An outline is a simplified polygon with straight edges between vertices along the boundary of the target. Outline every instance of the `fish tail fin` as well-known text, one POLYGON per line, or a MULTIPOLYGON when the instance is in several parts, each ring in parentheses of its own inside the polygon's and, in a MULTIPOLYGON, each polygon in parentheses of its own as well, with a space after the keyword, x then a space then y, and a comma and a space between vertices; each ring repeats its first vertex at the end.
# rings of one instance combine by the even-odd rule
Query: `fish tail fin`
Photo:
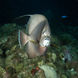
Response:
POLYGON ((18 40, 20 47, 20 48, 25 45, 28 41, 28 35, 23 32, 19 30, 18 33, 18 40))

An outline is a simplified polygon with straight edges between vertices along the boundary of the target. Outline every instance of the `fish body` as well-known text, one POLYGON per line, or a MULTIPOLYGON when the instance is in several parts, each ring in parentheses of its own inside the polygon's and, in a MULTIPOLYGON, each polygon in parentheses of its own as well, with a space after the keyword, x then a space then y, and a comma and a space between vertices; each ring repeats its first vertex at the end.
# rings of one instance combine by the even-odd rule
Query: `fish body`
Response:
POLYGON ((28 34, 25 33, 20 30, 19 29, 18 35, 18 39, 20 46, 21 47, 26 45, 26 51, 29 57, 31 58, 42 55, 46 52, 47 48, 50 44, 50 37, 51 33, 50 35, 50 29, 48 21, 46 17, 40 14, 33 14, 32 16, 31 14, 29 20, 27 24, 27 29, 28 27, 27 32, 28 34))
POLYGON ((64 49, 64 60, 67 61, 71 62, 72 58, 71 53, 70 55, 71 47, 67 46, 69 47, 66 47, 65 51, 64 49))

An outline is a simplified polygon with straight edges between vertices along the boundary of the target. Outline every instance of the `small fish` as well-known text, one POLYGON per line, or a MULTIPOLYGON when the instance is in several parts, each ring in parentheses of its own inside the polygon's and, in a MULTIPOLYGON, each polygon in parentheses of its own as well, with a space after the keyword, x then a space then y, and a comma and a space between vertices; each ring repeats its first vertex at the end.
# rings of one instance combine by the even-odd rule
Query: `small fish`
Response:
POLYGON ((29 20, 27 24, 27 28, 29 28, 27 30, 28 34, 25 33, 20 30, 19 29, 18 35, 18 39, 20 47, 22 47, 26 45, 26 51, 29 57, 30 58, 31 58, 42 55, 46 52, 47 48, 50 44, 50 37, 51 33, 50 35, 50 29, 48 21, 46 17, 40 14, 35 14, 31 15, 27 15, 30 16, 29 20))
POLYGON ((63 18, 64 19, 69 17, 67 16, 61 16, 61 18, 63 18))
POLYGON ((66 47, 65 51, 64 49, 64 59, 66 63, 67 61, 71 62, 72 58, 71 54, 70 53, 71 47, 67 46, 69 47, 66 47))

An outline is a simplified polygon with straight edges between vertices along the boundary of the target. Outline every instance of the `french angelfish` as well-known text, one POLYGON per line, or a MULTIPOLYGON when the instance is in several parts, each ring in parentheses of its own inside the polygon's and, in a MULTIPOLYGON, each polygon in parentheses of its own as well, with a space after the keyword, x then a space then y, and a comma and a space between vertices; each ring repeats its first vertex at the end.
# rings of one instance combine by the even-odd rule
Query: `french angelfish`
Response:
POLYGON ((18 40, 21 48, 22 47, 26 45, 26 51, 30 59, 31 58, 38 56, 44 55, 45 51, 46 53, 47 48, 50 44, 50 37, 51 33, 50 35, 50 29, 48 21, 46 17, 40 14, 34 14, 32 15, 27 15, 30 16, 30 17, 27 24, 28 28, 27 26, 28 30, 27 28, 28 32, 27 30, 28 34, 25 33, 20 30, 19 29, 18 36, 18 40))

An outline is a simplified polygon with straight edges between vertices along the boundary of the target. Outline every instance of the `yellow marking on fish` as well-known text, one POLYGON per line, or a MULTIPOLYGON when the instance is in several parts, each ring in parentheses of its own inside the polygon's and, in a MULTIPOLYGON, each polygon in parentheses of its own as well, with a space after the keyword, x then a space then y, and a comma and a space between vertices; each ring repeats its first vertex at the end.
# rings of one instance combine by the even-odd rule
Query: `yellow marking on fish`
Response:
POLYGON ((36 44, 38 43, 34 40, 28 40, 31 42, 35 44, 36 44))

